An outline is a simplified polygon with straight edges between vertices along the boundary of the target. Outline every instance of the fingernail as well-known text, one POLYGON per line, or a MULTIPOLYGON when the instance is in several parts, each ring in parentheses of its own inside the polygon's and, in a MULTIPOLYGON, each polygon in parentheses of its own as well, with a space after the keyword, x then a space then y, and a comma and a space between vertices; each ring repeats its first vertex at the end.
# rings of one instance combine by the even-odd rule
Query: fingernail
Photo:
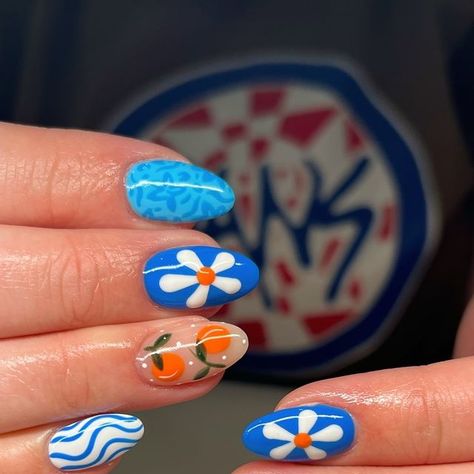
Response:
POLYGON ((354 441, 355 433, 354 421, 349 413, 343 409, 321 404, 316 405, 291 408, 276 411, 266 415, 250 423, 244 431, 242 439, 245 446, 255 453, 274 460, 285 461, 297 461, 320 460, 336 455, 348 449, 354 441))
POLYGON ((148 260, 143 271, 145 288, 149 296, 153 301, 162 306, 177 308, 196 308, 220 305, 237 299, 245 295, 257 285, 259 277, 258 267, 248 258, 236 252, 215 247, 199 246, 173 248, 156 254, 148 260))
POLYGON ((142 437, 144 432, 143 423, 135 416, 123 414, 101 414, 67 425, 55 433, 49 443, 49 459, 54 466, 63 471, 75 471, 89 469, 112 461, 134 447, 142 437))
POLYGON ((156 334, 144 341, 137 359, 137 367, 142 377, 149 382, 161 385, 173 385, 191 382, 211 376, 226 369, 240 359, 245 353, 248 347, 248 340, 246 334, 239 328, 228 323, 203 321, 191 318, 187 318, 178 324, 166 329, 161 329, 159 334, 156 334))
POLYGON ((235 197, 232 188, 222 179, 216 175, 202 168, 184 162, 161 160, 150 160, 137 163, 130 167, 125 178, 126 195, 134 212, 142 218, 158 221, 185 222, 193 222, 205 219, 210 219, 227 213, 234 205, 235 197))

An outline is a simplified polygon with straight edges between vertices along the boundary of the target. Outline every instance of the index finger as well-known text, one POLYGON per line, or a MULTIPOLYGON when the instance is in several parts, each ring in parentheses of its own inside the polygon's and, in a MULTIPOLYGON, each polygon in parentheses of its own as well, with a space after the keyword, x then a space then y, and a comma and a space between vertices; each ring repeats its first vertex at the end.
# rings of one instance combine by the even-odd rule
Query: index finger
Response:
POLYGON ((2 123, 0 127, 0 194, 4 197, 0 202, 0 224, 65 228, 156 228, 178 223, 190 223, 224 214, 230 210, 234 202, 234 195, 227 183, 217 176, 189 163, 184 157, 174 151, 155 144, 113 135, 75 130, 47 129, 2 123))

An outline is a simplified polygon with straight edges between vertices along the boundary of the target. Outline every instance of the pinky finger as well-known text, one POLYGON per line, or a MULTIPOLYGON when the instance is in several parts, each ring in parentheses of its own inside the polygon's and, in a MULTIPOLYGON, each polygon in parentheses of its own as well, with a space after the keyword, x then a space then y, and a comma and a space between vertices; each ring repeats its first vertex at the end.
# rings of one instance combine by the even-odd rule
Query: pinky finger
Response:
POLYGON ((474 463, 464 463, 401 467, 397 466, 392 467, 364 466, 357 467, 353 466, 321 466, 299 465, 284 463, 262 462, 255 462, 243 466, 232 473, 235 474, 472 474, 474 471, 474 463))
POLYGON ((39 474, 56 474, 60 472, 72 472, 79 471, 85 474, 105 474, 111 472, 118 463, 118 458, 136 445, 143 435, 144 430, 142 422, 137 418, 131 415, 117 414, 104 414, 89 417, 66 425, 52 425, 34 428, 5 434, 0 436, 0 472, 19 474, 29 474, 33 472, 39 474))

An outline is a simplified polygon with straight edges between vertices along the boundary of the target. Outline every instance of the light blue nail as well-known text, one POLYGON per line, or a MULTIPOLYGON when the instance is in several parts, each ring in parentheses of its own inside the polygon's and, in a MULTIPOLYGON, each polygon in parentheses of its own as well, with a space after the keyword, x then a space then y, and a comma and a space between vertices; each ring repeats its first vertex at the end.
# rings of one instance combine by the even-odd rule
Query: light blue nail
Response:
POLYGON ((103 414, 90 417, 66 426, 55 433, 49 443, 49 459, 54 466, 63 471, 75 471, 89 469, 110 462, 123 454, 137 444, 143 435, 144 431, 143 423, 136 416, 121 414, 103 414))
POLYGON ((126 195, 131 206, 135 213, 143 218, 159 221, 184 222, 193 222, 217 217, 226 213, 234 206, 235 197, 232 188, 222 179, 216 175, 200 167, 177 161, 151 160, 136 163, 129 169, 125 178, 126 195))
POLYGON ((257 266, 248 258, 236 252, 215 247, 201 246, 189 246, 169 249, 154 255, 147 261, 143 272, 146 291, 152 300, 162 306, 177 308, 197 308, 224 304, 239 298, 251 291, 257 285, 259 278, 259 271, 257 266))
POLYGON ((244 431, 242 439, 245 446, 250 450, 260 455, 274 460, 285 461, 312 461, 321 460, 338 454, 346 450, 352 445, 355 435, 354 421, 348 412, 340 408, 319 404, 320 405, 305 406, 280 410, 266 415, 249 424, 244 431))

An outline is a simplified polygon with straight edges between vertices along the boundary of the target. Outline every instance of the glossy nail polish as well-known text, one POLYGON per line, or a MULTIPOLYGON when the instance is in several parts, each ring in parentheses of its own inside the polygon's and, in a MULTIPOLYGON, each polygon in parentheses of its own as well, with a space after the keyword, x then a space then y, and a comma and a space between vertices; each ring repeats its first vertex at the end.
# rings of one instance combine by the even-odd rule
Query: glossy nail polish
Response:
POLYGON ((345 451, 352 445, 355 435, 354 421, 349 413, 343 409, 321 404, 315 405, 291 408, 280 410, 266 415, 250 423, 244 431, 242 439, 245 446, 250 450, 262 456, 279 461, 313 461, 325 459, 345 451))
POLYGON ((222 371, 233 364, 244 355, 248 347, 248 342, 246 334, 236 326, 220 322, 212 322, 198 318, 189 317, 181 320, 177 323, 165 324, 165 329, 161 329, 158 334, 152 335, 144 341, 136 362, 138 371, 145 380, 154 384, 163 385, 175 385, 199 380, 222 371))
POLYGON ((63 471, 75 471, 89 469, 110 462, 123 454, 137 444, 143 435, 144 431, 143 423, 135 416, 123 414, 101 414, 84 419, 63 427, 54 434, 49 443, 49 459, 54 466, 63 471))
POLYGON ((206 219, 210 219, 227 213, 234 205, 235 198, 232 188, 222 179, 216 175, 202 168, 184 162, 161 160, 150 160, 137 163, 130 167, 125 178, 125 185, 127 198, 134 212, 142 218, 158 221, 185 222, 193 222, 206 219))
POLYGON ((258 267, 248 258, 236 252, 215 247, 199 246, 173 248, 156 254, 148 260, 143 271, 145 288, 150 298, 161 306, 177 308, 196 308, 221 305, 239 298, 251 291, 258 284, 259 274, 258 267))

